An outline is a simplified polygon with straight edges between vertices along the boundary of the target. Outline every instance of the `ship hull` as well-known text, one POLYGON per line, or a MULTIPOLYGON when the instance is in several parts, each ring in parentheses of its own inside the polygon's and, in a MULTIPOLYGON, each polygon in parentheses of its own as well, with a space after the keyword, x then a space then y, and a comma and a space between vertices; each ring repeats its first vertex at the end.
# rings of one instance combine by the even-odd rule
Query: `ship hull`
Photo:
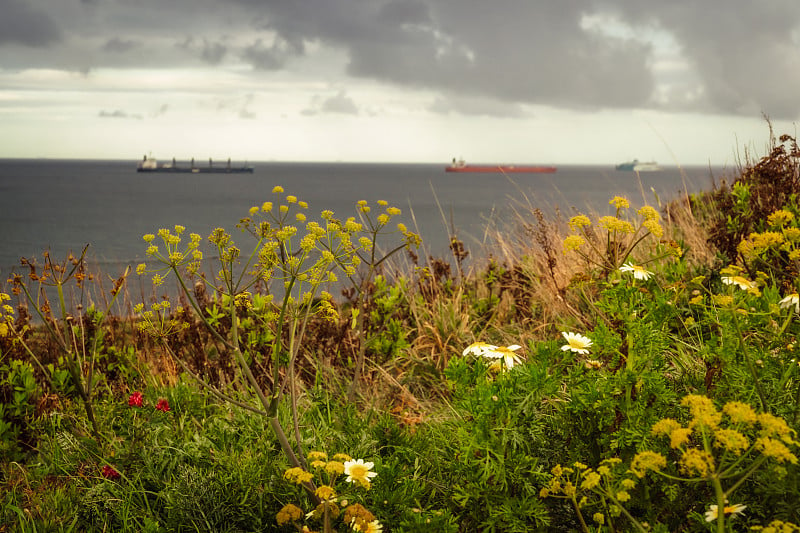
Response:
POLYGON ((552 166, 528 166, 506 165, 465 165, 463 166, 449 166, 445 167, 445 172, 466 173, 551 173, 556 172, 557 168, 552 166))
POLYGON ((230 168, 224 167, 197 167, 193 168, 189 167, 169 167, 147 168, 143 168, 137 168, 137 172, 154 173, 253 173, 254 169, 253 167, 234 167, 230 168))

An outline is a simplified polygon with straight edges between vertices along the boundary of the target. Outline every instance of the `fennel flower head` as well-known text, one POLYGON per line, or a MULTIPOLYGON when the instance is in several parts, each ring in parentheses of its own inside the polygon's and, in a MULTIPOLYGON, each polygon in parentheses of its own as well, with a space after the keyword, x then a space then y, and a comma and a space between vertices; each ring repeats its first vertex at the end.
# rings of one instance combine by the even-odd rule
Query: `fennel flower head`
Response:
POLYGON ((567 344, 561 347, 561 351, 572 351, 584 355, 589 354, 589 348, 592 344, 592 340, 587 337, 573 332, 562 332, 563 337, 567 340, 567 344))

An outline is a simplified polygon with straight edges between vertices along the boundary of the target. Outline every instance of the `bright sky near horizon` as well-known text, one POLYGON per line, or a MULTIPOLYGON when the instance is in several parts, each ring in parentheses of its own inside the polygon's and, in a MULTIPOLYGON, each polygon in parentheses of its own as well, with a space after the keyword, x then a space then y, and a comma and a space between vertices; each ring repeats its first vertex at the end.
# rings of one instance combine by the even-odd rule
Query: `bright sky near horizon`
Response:
POLYGON ((796 0, 675 0, 169 0, 0 0, 0 157, 139 159, 147 152, 159 158, 310 161, 447 162, 454 156, 477 162, 584 164, 621 162, 633 158, 657 160, 661 164, 731 166, 766 153, 769 143, 768 116, 776 134, 795 135, 800 103, 800 2, 796 0))

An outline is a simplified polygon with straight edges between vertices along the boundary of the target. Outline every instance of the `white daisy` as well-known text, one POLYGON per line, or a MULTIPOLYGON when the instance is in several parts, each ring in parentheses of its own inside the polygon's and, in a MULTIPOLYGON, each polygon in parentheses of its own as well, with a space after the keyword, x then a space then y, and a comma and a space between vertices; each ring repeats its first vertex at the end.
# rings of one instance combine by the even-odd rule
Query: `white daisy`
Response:
POLYGON ((507 369, 513 368, 514 364, 518 364, 521 363, 521 359, 514 352, 522 347, 518 345, 510 345, 506 347, 495 347, 491 350, 487 350, 483 355, 484 357, 502 359, 507 369))
POLYGON ((585 355, 589 353, 588 347, 592 346, 592 342, 589 338, 573 332, 561 332, 568 344, 561 347, 564 352, 570 350, 577 353, 585 355))
POLYGON ((744 290, 752 289, 758 287, 755 283, 742 276, 735 275, 733 276, 723 276, 721 279, 724 284, 729 285, 735 285, 744 290))
POLYGON ((358 459, 356 460, 346 461, 344 464, 344 473, 348 476, 345 481, 352 483, 358 482, 364 484, 369 485, 370 479, 376 477, 377 473, 371 471, 375 464, 371 462, 366 462, 362 459, 358 459))
POLYGON ((636 280, 647 280, 654 274, 640 266, 629 262, 622 265, 619 270, 623 272, 631 272, 636 280))
MULTIPOLYGON (((741 504, 735 504, 733 505, 726 505, 724 508, 724 514, 734 516, 738 514, 742 514, 746 506, 741 504)), ((711 505, 709 509, 705 514, 705 518, 708 523, 714 520, 718 517, 718 505, 711 505)))
POLYGON ((784 298, 779 302, 780 308, 788 308, 794 306, 796 312, 800 314, 800 296, 797 292, 789 295, 784 298))
POLYGON ((469 354, 477 356, 484 356, 487 351, 493 351, 497 349, 497 346, 479 341, 480 342, 475 342, 470 345, 463 351, 462 355, 465 356, 469 354))

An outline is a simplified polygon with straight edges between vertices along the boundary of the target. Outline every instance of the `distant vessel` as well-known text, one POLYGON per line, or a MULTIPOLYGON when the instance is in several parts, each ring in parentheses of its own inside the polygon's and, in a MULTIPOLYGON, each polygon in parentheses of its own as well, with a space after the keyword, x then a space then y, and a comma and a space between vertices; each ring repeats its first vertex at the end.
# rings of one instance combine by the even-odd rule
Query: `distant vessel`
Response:
POLYGON ((454 158, 451 165, 445 167, 445 172, 482 173, 551 173, 556 172, 557 168, 553 166, 510 165, 467 165, 463 159, 457 160, 454 158))
POLYGON ((231 166, 231 161, 229 158, 226 164, 214 166, 213 160, 209 157, 208 166, 195 166, 194 157, 188 166, 181 166, 177 164, 175 159, 173 158, 171 163, 167 163, 159 164, 155 158, 145 155, 142 161, 137 164, 137 172, 154 172, 177 173, 253 173, 254 167, 245 165, 241 166, 231 166))
POLYGON ((637 158, 633 160, 616 165, 616 170, 621 171, 633 171, 640 172, 657 171, 662 170, 655 161, 644 162, 640 162, 637 158))

